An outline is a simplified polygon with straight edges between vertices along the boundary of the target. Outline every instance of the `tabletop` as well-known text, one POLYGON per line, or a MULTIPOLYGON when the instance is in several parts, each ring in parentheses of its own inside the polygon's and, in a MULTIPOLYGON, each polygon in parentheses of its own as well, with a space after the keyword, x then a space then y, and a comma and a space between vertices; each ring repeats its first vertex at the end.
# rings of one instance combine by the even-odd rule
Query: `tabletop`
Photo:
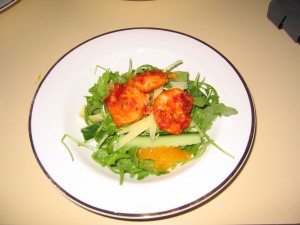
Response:
POLYGON ((257 116, 257 126, 254 144, 249 158, 243 169, 233 182, 220 194, 207 203, 188 212, 173 217, 146 222, 150 224, 241 224, 300 223, 300 156, 298 134, 300 104, 299 100, 300 70, 300 46, 292 40, 284 30, 279 30, 266 18, 270 0, 228 0, 224 1, 180 0, 125 1, 121 0, 81 1, 76 0, 58 1, 20 0, 0 13, 0 66, 1 116, 2 120, 0 169, 1 179, 0 224, 128 224, 132 222, 110 218, 85 210, 63 196, 49 180, 40 167, 33 152, 29 135, 29 115, 32 101, 37 90, 39 83, 53 65, 68 51, 86 40, 104 33, 125 28, 146 27, 169 29, 190 35, 211 45, 225 56, 238 70, 247 84, 254 100, 257 116))

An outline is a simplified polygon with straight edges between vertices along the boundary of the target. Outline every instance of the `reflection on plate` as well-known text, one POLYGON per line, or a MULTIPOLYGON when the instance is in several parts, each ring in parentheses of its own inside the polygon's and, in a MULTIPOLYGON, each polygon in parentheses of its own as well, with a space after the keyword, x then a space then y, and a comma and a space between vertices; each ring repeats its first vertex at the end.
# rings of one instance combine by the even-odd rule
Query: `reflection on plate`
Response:
POLYGON ((147 220, 158 219, 177 215, 189 211, 206 203, 225 189, 236 177, 243 167, 250 153, 254 140, 256 122, 254 104, 248 89, 242 77, 233 65, 219 52, 204 42, 188 35, 168 30, 149 28, 134 28, 115 31, 97 36, 77 46, 62 57, 49 71, 41 83, 33 100, 30 115, 29 127, 31 143, 37 160, 47 176, 66 197, 86 209, 102 215, 119 219, 132 220, 147 220), (199 72, 211 84, 219 91, 220 101, 237 109, 239 113, 234 116, 217 120, 213 128, 208 134, 221 146, 236 157, 232 159, 210 146, 201 158, 194 162, 177 168, 168 175, 153 177, 140 181, 125 178, 124 184, 120 187, 118 175, 114 175, 109 170, 98 165, 90 158, 92 152, 69 142, 76 161, 71 160, 66 150, 60 141, 65 132, 81 139, 80 128, 84 126, 84 122, 79 118, 78 114, 85 100, 84 96, 88 94, 88 90, 97 80, 93 70, 97 64, 113 70, 122 72, 127 71, 130 57, 134 68, 143 64, 151 64, 160 68, 164 68, 179 59, 185 62, 177 69, 189 71, 192 78, 199 72))

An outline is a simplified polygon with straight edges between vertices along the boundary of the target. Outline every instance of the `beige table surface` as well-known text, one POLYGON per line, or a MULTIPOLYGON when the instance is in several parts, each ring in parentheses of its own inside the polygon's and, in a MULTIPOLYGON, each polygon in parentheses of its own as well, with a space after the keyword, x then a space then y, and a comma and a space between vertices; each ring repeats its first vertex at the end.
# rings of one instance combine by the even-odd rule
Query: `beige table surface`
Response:
POLYGON ((257 113, 257 134, 252 153, 244 169, 233 183, 220 195, 206 204, 188 213, 168 219, 147 222, 147 224, 223 224, 276 223, 300 223, 300 143, 299 132, 300 122, 299 118, 300 106, 300 45, 295 43, 283 30, 279 30, 266 18, 269 0, 230 0, 218 1, 184 0, 131 1, 113 0, 90 0, 86 1, 74 0, 22 0, 9 9, 0 14, 0 53, 1 139, 0 172, 1 176, 0 193, 0 224, 127 224, 131 223, 101 216, 90 212, 78 206, 60 194, 44 174, 36 160, 31 147, 28 130, 28 122, 31 103, 38 86, 38 77, 42 78, 56 61, 69 50, 85 40, 108 31, 133 27, 156 27, 176 30, 196 37, 212 45, 228 58, 240 72, 248 85, 255 102, 257 113))

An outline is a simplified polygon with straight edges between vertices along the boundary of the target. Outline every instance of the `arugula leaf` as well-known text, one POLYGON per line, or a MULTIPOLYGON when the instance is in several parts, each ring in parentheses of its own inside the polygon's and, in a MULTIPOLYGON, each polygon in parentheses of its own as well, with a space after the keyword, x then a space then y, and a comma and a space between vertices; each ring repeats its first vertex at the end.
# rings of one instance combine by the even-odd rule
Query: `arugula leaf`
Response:
POLYGON ((140 66, 135 70, 133 71, 133 75, 134 75, 148 71, 150 71, 157 70, 158 68, 148 64, 145 64, 140 66))
POLYGON ((100 126, 100 124, 98 123, 94 124, 93 124, 89 126, 85 127, 81 129, 81 132, 83 136, 85 141, 87 141, 95 137, 94 136, 94 135, 100 126))
POLYGON ((219 104, 211 104, 211 105, 204 108, 205 109, 198 107, 194 107, 191 112, 192 118, 195 123, 201 130, 205 132, 210 129, 211 129, 213 123, 216 119, 217 117, 224 116, 228 116, 232 115, 237 114, 237 110, 233 108, 229 107, 228 107, 222 103, 217 103, 219 104))
POLYGON ((118 150, 109 154, 105 149, 100 149, 92 154, 92 158, 98 163, 104 167, 108 167, 109 168, 115 173, 119 174, 120 176, 120 184, 123 184, 124 174, 128 173, 132 179, 135 175, 139 179, 143 179, 148 176, 150 172, 139 167, 139 161, 136 156, 137 147, 125 148, 126 147, 118 149, 118 150))
POLYGON ((118 129, 110 114, 107 114, 105 118, 102 122, 101 124, 106 131, 108 135, 111 135, 117 132, 118 129))
POLYGON ((84 109, 84 117, 86 124, 90 124, 89 117, 91 115, 100 114, 103 106, 103 102, 102 102, 94 96, 89 96, 87 97, 86 98, 86 105, 84 109))
POLYGON ((119 74, 119 72, 115 72, 115 73, 110 72, 109 77, 112 82, 117 83, 121 83, 119 84, 126 83, 128 81, 128 77, 127 73, 126 73, 122 75, 119 74))

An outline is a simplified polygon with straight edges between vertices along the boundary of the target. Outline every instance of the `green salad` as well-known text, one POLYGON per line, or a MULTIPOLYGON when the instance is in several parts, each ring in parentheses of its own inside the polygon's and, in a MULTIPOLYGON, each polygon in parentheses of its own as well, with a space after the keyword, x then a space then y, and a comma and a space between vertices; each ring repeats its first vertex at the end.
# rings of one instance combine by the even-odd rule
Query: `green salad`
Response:
POLYGON ((81 128, 82 138, 78 139, 69 134, 65 134, 62 138, 61 141, 69 152, 73 161, 74 158, 65 140, 70 139, 80 146, 91 150, 91 158, 97 163, 103 167, 107 167, 114 173, 119 175, 119 183, 123 183, 125 174, 129 174, 130 178, 135 178, 141 180, 151 175, 160 175, 169 173, 179 165, 185 164, 197 159, 203 154, 210 144, 226 155, 233 158, 231 154, 222 149, 215 141, 208 136, 207 131, 212 128, 214 121, 219 117, 225 116, 227 117, 238 113, 237 110, 224 104, 219 101, 219 96, 216 89, 205 81, 205 79, 200 79, 199 72, 195 77, 195 79, 191 79, 189 72, 175 69, 183 63, 180 59, 164 69, 160 69, 152 65, 142 65, 134 69, 130 59, 129 68, 125 73, 115 72, 107 68, 100 66, 96 66, 96 70, 102 70, 103 72, 96 83, 89 89, 89 95, 85 96, 86 102, 80 114, 86 124, 85 128, 81 128), (134 79, 137 75, 155 71, 161 71, 167 78, 167 82, 146 94, 149 101, 149 112, 138 120, 128 124, 117 125, 111 112, 108 107, 107 100, 112 93, 116 85, 123 86, 127 84, 134 79), (189 112, 189 124, 178 134, 173 134, 161 128, 161 127, 151 108, 158 95, 174 88, 179 89, 188 94, 192 101, 191 108, 189 112), (143 158, 138 156, 139 151, 146 149, 148 155, 152 153, 152 149, 159 148, 160 153, 155 155, 168 158, 168 151, 163 150, 172 147, 189 155, 189 157, 181 160, 173 161, 168 169, 161 169, 155 164, 159 161, 150 157, 143 158))

